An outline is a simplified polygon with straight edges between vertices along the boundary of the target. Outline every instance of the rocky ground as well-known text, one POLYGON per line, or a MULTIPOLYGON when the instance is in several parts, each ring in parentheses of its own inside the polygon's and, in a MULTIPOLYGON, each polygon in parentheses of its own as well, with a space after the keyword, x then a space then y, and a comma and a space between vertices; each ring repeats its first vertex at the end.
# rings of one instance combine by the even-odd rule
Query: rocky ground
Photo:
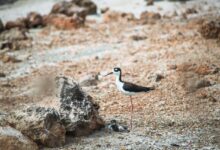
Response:
MULTIPOLYGON (((67 28, 58 28, 47 26, 43 28, 31 29, 24 33, 19 30, 12 41, 11 47, 3 44, 3 50, 0 50, 0 108, 2 112, 6 112, 23 107, 25 105, 35 105, 53 108, 58 107, 52 96, 42 96, 42 94, 34 91, 43 78, 61 75, 73 77, 76 81, 80 82, 84 90, 91 95, 100 106, 99 111, 100 115, 107 123, 113 119, 117 120, 120 124, 129 125, 130 113, 129 97, 124 96, 116 89, 113 76, 102 77, 116 65, 122 69, 124 80, 147 86, 155 86, 155 91, 133 96, 134 106, 133 123, 134 128, 127 133, 108 132, 105 128, 88 136, 80 137, 67 136, 66 144, 58 149, 183 149, 220 149, 220 23, 220 3, 216 0, 207 1, 203 0, 181 4, 182 12, 174 11, 168 14, 143 13, 140 19, 135 18, 132 14, 114 12, 110 10, 103 14, 103 21, 87 20, 77 28, 69 28, 68 24, 60 25, 67 28)), ((1 35, 6 34, 4 30, 1 35)), ((160 12, 162 8, 158 8, 160 12)))

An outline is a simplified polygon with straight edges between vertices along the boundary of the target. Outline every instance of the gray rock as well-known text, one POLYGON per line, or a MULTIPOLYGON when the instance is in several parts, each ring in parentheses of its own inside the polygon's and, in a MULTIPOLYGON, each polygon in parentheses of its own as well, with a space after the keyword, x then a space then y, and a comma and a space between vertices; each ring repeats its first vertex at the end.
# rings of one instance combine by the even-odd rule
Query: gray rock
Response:
POLYGON ((19 28, 12 28, 14 29, 8 30, 3 31, 0 35, 0 41, 13 41, 20 40, 24 40, 28 39, 28 38, 25 31, 23 30, 17 29, 19 28))
POLYGON ((185 11, 186 14, 195 14, 199 12, 194 8, 187 8, 185 11))
POLYGON ((4 25, 1 19, 0 20, 0 32, 4 31, 4 25))
POLYGON ((12 49, 13 47, 13 43, 10 41, 0 41, 0 48, 1 50, 6 49, 12 49))
POLYGON ((92 1, 88 0, 73 0, 71 1, 63 1, 56 3, 53 7, 51 11, 52 14, 63 14, 69 16, 77 15, 83 18, 84 18, 89 14, 96 14, 97 8, 97 6, 92 1))
POLYGON ((147 0, 147 5, 149 6, 154 4, 154 0, 147 0))
POLYGON ((66 77, 57 77, 56 80, 58 87, 58 91, 61 105, 59 111, 61 116, 61 120, 65 127, 67 132, 70 132, 76 136, 88 135, 89 134, 93 131, 102 127, 104 127, 104 122, 100 116, 99 117, 98 110, 99 106, 93 102, 92 97, 86 94, 75 81, 70 78, 66 77))
POLYGON ((216 39, 220 37, 220 22, 218 21, 208 21, 210 22, 205 22, 202 24, 201 25, 199 29, 200 34, 205 38, 208 39, 216 39))
POLYGON ((93 1, 89 0, 73 0, 71 1, 75 2, 78 6, 83 7, 87 9, 87 13, 90 14, 96 14, 97 10, 97 6, 96 5, 93 1))
POLYGON ((39 13, 35 12, 30 12, 27 16, 27 27, 30 28, 34 28, 42 26, 44 26, 43 18, 39 13))
POLYGON ((59 14, 51 14, 49 15, 44 16, 44 23, 48 26, 53 26, 59 29, 66 30, 71 29, 75 29, 80 27, 84 25, 85 20, 86 19, 79 16, 75 15, 71 17, 65 16, 67 15, 59 14))
POLYGON ((154 19, 157 20, 161 19, 161 15, 158 13, 150 12, 146 11, 141 14, 141 19, 148 19, 146 20, 150 19, 154 19))
POLYGON ((211 142, 212 144, 217 145, 217 146, 220 150, 220 130, 217 130, 216 133, 216 135, 212 137, 211 142))
POLYGON ((51 11, 52 14, 63 14, 67 16, 72 16, 76 15, 82 18, 85 18, 87 14, 87 10, 84 8, 79 6, 74 3, 66 1, 62 1, 57 3, 53 6, 53 7, 51 11))
POLYGON ((85 19, 86 16, 88 12, 87 11, 85 8, 74 5, 75 6, 70 7, 70 9, 68 9, 66 13, 68 16, 72 16, 75 15, 84 19, 85 19))
POLYGON ((19 131, 9 126, 3 127, 0 126, 0 149, 3 150, 38 150, 38 147, 36 143, 35 143, 25 136, 19 131))
POLYGON ((25 135, 31 138, 31 139, 39 144, 49 147, 54 147, 61 146, 64 144, 65 140, 65 130, 64 126, 60 123, 60 117, 58 113, 58 112, 53 109, 49 108, 37 107, 27 107, 21 110, 17 110, 10 113, 7 118, 8 123, 15 128, 20 131, 25 135))
POLYGON ((27 19, 25 18, 19 18, 14 21, 10 21, 6 22, 5 27, 5 29, 9 30, 13 28, 26 29, 27 25, 27 19))
POLYGON ((103 7, 105 8, 101 8, 101 13, 103 14, 107 12, 108 10, 109 12, 109 7, 103 7))
POLYGON ((3 50, 17 50, 28 47, 29 46, 31 46, 26 43, 28 42, 23 41, 19 41, 13 40, 15 41, 8 40, 6 41, 4 41, 0 42, 0 49, 3 50))
POLYGON ((0 72, 0 78, 2 78, 6 77, 6 74, 2 72, 0 72))
POLYGON ((7 114, 2 112, 0 112, 0 126, 4 126, 8 125, 7 118, 7 114))

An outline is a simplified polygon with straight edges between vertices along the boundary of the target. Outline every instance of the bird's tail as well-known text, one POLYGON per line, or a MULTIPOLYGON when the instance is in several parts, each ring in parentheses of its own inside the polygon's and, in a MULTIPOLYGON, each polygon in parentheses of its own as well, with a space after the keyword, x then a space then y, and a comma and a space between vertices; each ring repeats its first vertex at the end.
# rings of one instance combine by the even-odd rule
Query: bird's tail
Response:
POLYGON ((143 90, 146 92, 153 90, 155 90, 155 87, 147 87, 143 90))

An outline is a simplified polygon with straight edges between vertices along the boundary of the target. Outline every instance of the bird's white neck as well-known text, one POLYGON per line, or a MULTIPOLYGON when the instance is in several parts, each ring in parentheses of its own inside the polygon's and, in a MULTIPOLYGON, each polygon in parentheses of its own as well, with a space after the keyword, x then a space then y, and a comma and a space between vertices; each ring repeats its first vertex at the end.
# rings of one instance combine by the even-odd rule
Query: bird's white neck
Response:
POLYGON ((115 74, 115 79, 116 77, 115 81, 116 85, 118 89, 118 90, 123 92, 123 86, 124 84, 121 80, 121 75, 119 74, 115 74))
POLYGON ((116 83, 121 83, 122 82, 121 79, 121 75, 120 74, 116 74, 115 76, 116 80, 116 83))

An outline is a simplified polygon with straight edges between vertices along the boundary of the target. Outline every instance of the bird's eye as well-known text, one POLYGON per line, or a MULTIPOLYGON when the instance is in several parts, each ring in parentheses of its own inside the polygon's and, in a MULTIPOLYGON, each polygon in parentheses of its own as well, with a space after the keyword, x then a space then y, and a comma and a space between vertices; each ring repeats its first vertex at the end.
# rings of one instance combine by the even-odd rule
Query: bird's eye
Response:
POLYGON ((120 68, 114 68, 114 72, 119 72, 120 70, 120 68))

